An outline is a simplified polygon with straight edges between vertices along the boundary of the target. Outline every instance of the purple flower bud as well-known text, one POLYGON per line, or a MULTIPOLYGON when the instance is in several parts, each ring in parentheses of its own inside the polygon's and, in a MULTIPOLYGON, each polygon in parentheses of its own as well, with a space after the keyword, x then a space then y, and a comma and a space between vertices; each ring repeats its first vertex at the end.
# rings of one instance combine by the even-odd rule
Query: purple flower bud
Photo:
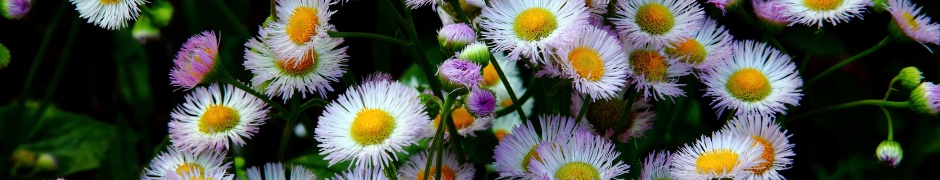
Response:
POLYGON ((481 66, 473 63, 467 60, 455 59, 449 59, 444 62, 440 65, 437 73, 440 78, 446 83, 454 85, 459 85, 467 87, 474 87, 482 81, 481 66))
POLYGON ((445 25, 442 29, 438 31, 438 39, 440 43, 443 48, 452 52, 462 49, 465 46, 476 41, 477 39, 477 35, 473 28, 463 23, 453 24, 445 25))
POLYGON ((7 18, 12 20, 21 19, 26 16, 29 11, 31 7, 31 3, 30 0, 4 0, 0 5, 1 11, 3 16, 7 18))
POLYGON ((367 76, 363 79, 363 83, 377 81, 389 81, 389 82, 393 81, 393 79, 391 75, 387 73, 383 72, 375 72, 367 76))
POLYGON ((496 99, 494 94, 488 90, 480 88, 475 88, 467 97, 466 103, 467 107, 471 114, 477 117, 483 117, 491 115, 495 111, 496 103, 496 99))

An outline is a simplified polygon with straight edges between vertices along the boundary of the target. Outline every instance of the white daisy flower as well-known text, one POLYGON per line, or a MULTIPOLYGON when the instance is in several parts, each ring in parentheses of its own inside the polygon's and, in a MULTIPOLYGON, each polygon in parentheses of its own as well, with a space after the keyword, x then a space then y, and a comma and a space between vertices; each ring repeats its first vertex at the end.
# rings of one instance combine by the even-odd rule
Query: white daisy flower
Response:
POLYGON ((556 47, 556 51, 559 61, 551 64, 561 70, 560 75, 563 77, 573 79, 572 87, 579 92, 591 95, 592 100, 606 100, 616 96, 618 91, 624 88, 626 82, 627 72, 626 68, 627 64, 625 55, 619 41, 615 36, 611 36, 608 32, 599 28, 592 26, 587 26, 582 34, 571 43, 556 47))
POLYGON ((679 77, 687 75, 691 73, 692 65, 681 62, 681 58, 677 57, 668 56, 663 53, 663 49, 650 45, 636 47, 630 44, 629 41, 624 41, 624 47, 628 60, 628 73, 630 73, 629 84, 634 84, 637 92, 643 92, 644 98, 652 98, 656 100, 685 96, 685 92, 680 87, 685 85, 678 82, 679 77))
POLYGON ((605 138, 598 136, 584 130, 580 130, 575 132, 573 137, 560 139, 553 142, 545 142, 535 150, 540 156, 539 160, 531 163, 529 167, 537 179, 556 180, 585 179, 613 179, 628 172, 629 165, 625 164, 621 161, 614 161, 621 154, 616 151, 613 143, 605 138))
POLYGON ((760 157, 761 162, 755 166, 747 170, 751 172, 744 174, 743 179, 786 179, 778 171, 789 169, 792 162, 792 157, 796 155, 792 151, 794 145, 789 143, 788 138, 792 135, 788 135, 786 130, 782 129, 779 124, 774 123, 773 117, 759 117, 751 116, 744 118, 736 118, 723 127, 721 131, 736 134, 739 136, 749 136, 757 143, 750 148, 757 148, 762 149, 760 157), (760 147, 755 145, 760 143, 760 147))
POLYGON ((213 179, 226 179, 231 180, 234 176, 225 172, 231 166, 231 162, 222 163, 225 156, 225 151, 218 152, 216 151, 204 151, 199 153, 195 153, 191 151, 183 151, 172 146, 167 146, 167 152, 163 152, 152 160, 149 167, 145 168, 145 172, 140 179, 149 180, 176 179, 189 179, 186 177, 197 177, 213 179))
MULTIPOLYGON (((483 117, 475 117, 469 112, 465 106, 456 109, 450 113, 452 119, 457 129, 458 134, 465 137, 468 136, 476 136, 474 131, 479 131, 487 129, 492 125, 490 122, 493 118, 494 115, 490 115, 483 117)), ((440 114, 428 125, 436 130, 440 124, 440 114)), ((449 136, 449 131, 444 133, 449 136)))
MULTIPOLYGON (((287 180, 286 172, 283 164, 278 162, 279 163, 266 163, 263 167, 263 177, 262 172, 258 167, 252 167, 247 169, 247 180, 287 180)), ((315 174, 311 171, 299 165, 291 166, 289 180, 308 180, 317 179, 315 174)))
POLYGON ((347 47, 336 48, 343 42, 343 38, 322 38, 311 45, 309 49, 303 51, 307 52, 303 58, 291 58, 279 55, 266 43, 271 37, 267 30, 261 29, 258 38, 252 38, 244 45, 246 46, 243 65, 255 75, 251 80, 254 87, 264 87, 264 93, 269 96, 279 96, 286 101, 298 91, 302 98, 306 98, 307 93, 319 93, 320 97, 325 97, 327 92, 334 91, 329 82, 338 82, 344 73, 348 59, 346 52, 347 47))
POLYGON ((647 156, 643 162, 640 178, 640 180, 669 180, 676 179, 670 174, 670 170, 672 162, 671 162, 673 154, 668 151, 659 151, 658 153, 654 152, 647 156))
POLYGON ((419 98, 419 94, 416 90, 398 82, 382 81, 362 82, 359 86, 348 88, 345 94, 341 95, 334 101, 327 105, 323 114, 319 119, 315 132, 315 139, 320 142, 320 153, 326 155, 325 160, 330 160, 330 166, 345 160, 352 160, 352 164, 360 166, 386 166, 397 159, 396 152, 403 152, 403 147, 415 144, 420 136, 424 134, 423 129, 428 129, 429 119, 419 98))
POLYGON ((731 56, 732 41, 732 37, 724 27, 717 24, 717 22, 708 18, 703 18, 700 22, 701 29, 695 32, 693 37, 683 39, 672 43, 664 49, 665 54, 675 57, 680 57, 682 62, 694 65, 694 68, 698 70, 704 70, 708 68, 713 64, 722 61, 731 56))
POLYGON ((741 136, 732 133, 714 132, 711 137, 702 136, 693 146, 686 145, 673 155, 672 160, 671 175, 677 179, 697 179, 730 178, 737 179, 742 178, 749 173, 748 169, 763 162, 761 158, 762 147, 752 147, 756 143, 750 136, 741 136))
MULTIPOLYGON (((432 163, 427 179, 433 179, 439 171, 441 174, 441 178, 447 180, 469 180, 473 179, 475 170, 472 164, 458 164, 456 157, 454 154, 444 151, 440 171, 436 169, 437 164, 436 153, 431 153, 432 163)), ((425 169, 429 157, 427 153, 422 152, 415 155, 411 156, 410 160, 401 167, 399 171, 399 175, 400 179, 406 179, 423 180, 425 177, 425 169)))
POLYGON ((887 7, 888 12, 890 12, 896 25, 906 36, 923 45, 928 44, 932 44, 937 45, 940 41, 940 24, 930 21, 930 17, 920 13, 921 7, 917 6, 908 0, 888 0, 887 7))
MULTIPOLYGON (((278 56, 279 58, 290 59, 303 59, 310 49, 317 49, 313 47, 320 43, 321 39, 329 38, 327 31, 333 29, 333 25, 328 23, 330 17, 336 11, 330 11, 328 6, 337 3, 331 0, 277 0, 276 11, 278 19, 275 23, 269 23, 265 29, 270 35, 270 39, 264 40, 278 56)), ((299 60, 296 64, 303 64, 299 60)))
POLYGON ((268 117, 266 115, 269 109, 262 100, 230 85, 213 84, 208 87, 199 87, 185 96, 186 102, 178 107, 170 114, 173 121, 169 122, 169 136, 173 145, 183 150, 189 150, 197 152, 204 151, 221 151, 229 148, 229 141, 236 145, 243 146, 245 142, 242 137, 249 138, 255 133, 268 117))
POLYGON ((699 30, 699 21, 704 17, 704 13, 702 9, 695 0, 636 0, 632 1, 621 1, 616 8, 615 17, 610 19, 616 28, 624 37, 625 41, 630 42, 636 47, 640 47, 649 44, 658 47, 690 37, 692 32, 699 30))
POLYGON ((733 54, 729 59, 713 66, 705 72, 701 80, 708 86, 705 95, 715 98, 712 102, 719 115, 726 109, 736 109, 736 116, 772 116, 776 113, 786 113, 786 104, 798 105, 802 95, 800 89, 804 83, 797 73, 795 64, 790 61, 790 57, 764 44, 749 40, 744 42, 738 42, 733 45, 733 54))
POLYGON ((87 19, 87 22, 108 30, 115 30, 128 26, 128 21, 132 21, 138 18, 140 13, 140 8, 139 6, 148 2, 145 0, 69 0, 70 3, 76 6, 76 9, 79 13, 79 17, 87 19))
POLYGON ((500 178, 518 179, 521 178, 531 178, 532 172, 529 167, 533 161, 540 161, 540 155, 536 150, 542 142, 551 142, 560 139, 568 139, 580 127, 576 125, 573 117, 562 116, 558 115, 550 115, 548 116, 540 116, 540 134, 537 134, 533 123, 529 121, 524 124, 513 129, 511 134, 505 136, 502 141, 498 143, 495 149, 494 155, 496 170, 500 174, 500 178))
MULTIPOLYGON (((641 98, 636 100, 630 107, 631 114, 622 125, 619 120, 623 114, 623 109, 627 104, 624 99, 624 91, 620 91, 618 97, 608 100, 597 100, 589 104, 587 109, 581 120, 579 125, 589 128, 594 133, 607 138, 615 137, 620 142, 626 143, 631 139, 643 136, 647 130, 652 129, 652 123, 656 115, 651 109, 648 98, 641 98)), ((583 94, 575 92, 571 97, 572 102, 571 107, 573 116, 580 113, 583 103, 583 94)))
POLYGON ((797 24, 797 23, 809 26, 815 25, 821 28, 824 22, 830 22, 834 27, 837 23, 846 22, 855 17, 862 18, 862 14, 871 3, 870 0, 790 0, 781 0, 781 2, 785 8, 784 11, 785 16, 789 16, 791 20, 790 25, 797 24))
POLYGON ((583 0, 560 1, 554 0, 530 0, 526 1, 510 0, 492 0, 489 7, 483 8, 481 16, 483 19, 480 25, 486 31, 482 32, 485 39, 492 40, 495 51, 508 51, 508 58, 514 61, 529 57, 533 64, 547 63, 552 48, 571 42, 581 32, 579 32, 587 23, 588 14, 583 0))
POLYGON ((331 178, 325 178, 328 180, 388 180, 382 169, 378 168, 366 167, 358 166, 360 167, 353 168, 348 171, 343 172, 335 175, 335 177, 331 178))

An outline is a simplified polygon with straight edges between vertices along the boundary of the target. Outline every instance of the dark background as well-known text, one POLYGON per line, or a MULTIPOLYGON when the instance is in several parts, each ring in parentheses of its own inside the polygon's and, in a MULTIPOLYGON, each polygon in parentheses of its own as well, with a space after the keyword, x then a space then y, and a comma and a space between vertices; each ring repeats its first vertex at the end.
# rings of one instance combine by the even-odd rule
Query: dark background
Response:
MULTIPOLYGON (((245 41, 257 34, 258 28, 270 12, 269 2, 262 0, 170 0, 175 9, 171 24, 161 29, 161 39, 141 45, 130 37, 130 27, 117 31, 105 30, 79 19, 73 5, 68 4, 52 35, 50 43, 38 69, 28 101, 38 104, 49 85, 61 57, 69 58, 61 80, 51 97, 53 107, 65 112, 83 115, 115 129, 108 147, 96 147, 103 152, 99 167, 63 174, 68 162, 60 163, 60 171, 41 172, 29 177, 22 172, 12 175, 13 170, 0 169, 0 179, 25 179, 50 178, 64 175, 70 179, 135 179, 149 163, 156 151, 163 151, 170 111, 183 102, 186 92, 170 86, 168 76, 176 52, 189 36, 208 30, 217 31, 221 36, 220 53, 228 68, 241 80, 247 81, 252 74, 241 67, 245 41), (79 28, 71 54, 63 54, 71 23, 77 23, 79 28), (222 4, 230 9, 235 18, 230 18, 222 4)), ((890 109, 894 122, 895 139, 905 149, 905 158, 897 168, 888 167, 875 159, 875 148, 887 135, 885 116, 876 106, 865 106, 821 114, 783 125, 793 136, 788 140, 795 145, 792 169, 780 172, 790 179, 916 179, 931 177, 933 161, 940 161, 940 122, 938 117, 918 114, 906 109, 890 109)), ((915 66, 924 72, 925 81, 940 81, 940 57, 916 43, 894 43, 835 72, 805 91, 799 107, 789 109, 790 115, 861 99, 878 99, 884 96, 888 83, 902 67, 915 66)), ((656 103, 658 118, 646 136, 627 144, 618 144, 622 159, 632 167, 625 178, 636 178, 641 170, 639 160, 654 150, 674 150, 721 127, 724 123, 711 107, 711 98, 702 97, 705 86, 692 77, 686 77, 688 98, 656 103)), ((799 67, 804 56, 813 55, 802 77, 805 81, 831 66, 876 44, 886 35, 891 16, 887 12, 875 13, 870 10, 860 18, 834 26, 827 24, 818 44, 813 41, 816 27, 793 25, 777 36, 799 67)), ((67 1, 35 0, 30 13, 22 20, 0 20, 0 42, 11 50, 13 59, 8 68, 0 70, 0 105, 7 107, 19 98, 32 62, 59 6, 67 1)), ((358 79, 376 71, 388 72, 400 78, 415 60, 398 44, 359 38, 346 38, 349 73, 358 79)), ((368 32, 405 37, 393 20, 381 15, 377 3, 371 0, 353 0, 330 7, 338 12, 329 20, 341 32, 368 32)), ((244 148, 236 148, 234 155, 245 158, 248 167, 276 161, 278 145, 285 121, 271 118, 244 148)), ((329 175, 341 167, 326 168, 316 162, 316 142, 308 137, 292 137, 287 159, 329 175)), ((707 14, 729 29, 736 40, 761 40, 763 36, 758 29, 731 12, 725 15, 711 5, 704 5, 707 14)), ((415 24, 428 52, 436 51, 436 31, 441 25, 438 15, 427 6, 414 11, 415 24)), ((940 2, 925 0, 914 0, 935 23, 940 19, 940 2)), ((491 162, 492 143, 472 143, 464 148, 485 152, 471 155, 482 162, 491 162)), ((561 114, 567 103, 548 104, 537 95, 535 115, 556 111, 561 114)), ((311 108, 301 122, 308 125, 310 135, 322 108, 311 108)), ((331 84, 337 90, 324 99, 332 100, 349 86, 347 81, 331 84)), ((907 99, 908 91, 901 88, 889 99, 901 102, 907 99)), ((491 134, 481 135, 471 141, 496 141, 491 134)), ((483 164, 477 164, 477 179, 482 177, 483 164)), ((56 129, 57 123, 48 123, 40 129, 56 129)), ((532 73, 523 68, 523 79, 528 80, 532 73)), ((560 93, 550 99, 568 99, 567 95, 560 93)), ((40 141, 45 137, 23 140, 27 143, 40 141)), ((540 94, 542 87, 528 87, 532 91, 540 94)), ((23 127, 1 127, 1 132, 23 127)), ((10 167, 12 161, 5 161, 1 167, 10 167)), ((940 50, 936 45, 928 45, 935 52, 940 50)), ((3 147, 5 153, 15 147, 3 147)))

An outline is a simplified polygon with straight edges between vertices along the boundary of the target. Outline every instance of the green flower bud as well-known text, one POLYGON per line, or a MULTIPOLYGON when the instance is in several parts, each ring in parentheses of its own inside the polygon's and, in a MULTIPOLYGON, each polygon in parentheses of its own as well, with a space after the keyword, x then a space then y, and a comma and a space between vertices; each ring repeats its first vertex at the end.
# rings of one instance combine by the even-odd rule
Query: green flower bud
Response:
POLYGON ((876 150, 876 155, 880 161, 885 163, 890 166, 895 167, 899 164, 903 157, 903 151, 899 143, 895 141, 889 140, 885 140, 880 143, 876 150))
POLYGON ((425 107, 425 112, 427 112, 428 116, 431 117, 437 117, 441 110, 441 105, 438 99, 432 95, 430 94, 423 94, 423 93, 419 96, 422 103, 425 107))
POLYGON ((167 1, 155 1, 152 6, 150 13, 153 19, 153 24, 159 27, 164 27, 168 25, 171 21, 174 11, 174 9, 171 4, 167 1))
POLYGON ((160 33, 159 28, 153 25, 151 18, 145 16, 141 16, 134 24, 132 30, 132 35, 138 42, 142 43, 146 43, 150 41, 158 39, 160 37, 160 33))
POLYGON ((57 163, 55 158, 52 154, 48 153, 43 153, 41 154, 40 154, 38 159, 37 162, 37 167, 42 170, 51 171, 53 171, 57 169, 57 163))
POLYGON ((918 86, 911 92, 909 100, 910 108, 917 112, 932 115, 936 115, 940 110, 940 85, 934 84, 930 82, 924 82, 918 86))
POLYGON ((899 74, 898 74, 896 78, 898 79, 905 88, 912 89, 916 88, 923 80, 924 78, 921 71, 915 67, 911 66, 913 67, 907 67, 901 70, 899 74))
POLYGON ((469 45, 464 48, 464 50, 459 53, 458 58, 461 59, 471 60, 474 63, 482 65, 487 65, 489 62, 491 54, 488 48, 484 43, 480 42, 476 42, 469 45))

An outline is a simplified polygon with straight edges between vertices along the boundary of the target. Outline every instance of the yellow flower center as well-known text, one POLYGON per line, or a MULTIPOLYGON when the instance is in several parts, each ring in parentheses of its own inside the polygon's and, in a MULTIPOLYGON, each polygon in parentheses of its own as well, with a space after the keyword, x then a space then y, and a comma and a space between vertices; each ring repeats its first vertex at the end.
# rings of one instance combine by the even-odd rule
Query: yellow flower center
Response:
POLYGON ((520 39, 530 41, 537 41, 551 34, 557 27, 556 17, 548 10, 543 8, 533 7, 520 13, 515 20, 514 25, 514 30, 516 34, 520 39))
POLYGON ((357 113, 350 129, 351 137, 359 144, 365 146, 378 144, 389 138, 395 127, 395 118, 385 111, 380 109, 372 108, 367 108, 357 113))
POLYGON ((317 10, 309 7, 296 7, 294 11, 289 18, 289 22, 286 27, 286 33, 292 42, 300 44, 310 41, 311 37, 316 34, 316 29, 320 22, 319 18, 317 15, 317 10))
POLYGON ((825 11, 834 10, 840 6, 843 2, 843 0, 804 0, 804 3, 806 7, 812 10, 821 11, 825 11))
POLYGON ((530 151, 522 158, 524 158, 522 164, 523 169, 528 173, 531 172, 528 167, 532 160, 535 160, 540 162, 542 161, 539 154, 536 151, 536 147, 537 149, 538 145, 534 145, 530 151))
POLYGON ((190 177, 190 180, 203 180, 203 179, 205 168, 198 164, 188 163, 183 163, 183 164, 177 167, 175 171, 177 174, 184 177, 191 174, 194 175, 199 175, 196 177, 190 177))
POLYGON ((771 85, 767 77, 762 73, 753 68, 746 68, 736 72, 730 76, 726 85, 726 89, 730 92, 732 96, 747 102, 753 102, 761 100, 767 97, 771 92, 771 85))
POLYGON ((738 154, 728 149, 718 149, 716 150, 708 151, 699 156, 696 160, 697 173, 701 174, 710 173, 725 174, 730 173, 733 168, 738 164, 738 154))
MULTIPOLYGON (((455 110, 451 113, 451 116, 457 129, 463 129, 472 125, 474 121, 474 120, 473 116, 469 113, 467 109, 463 107, 462 107, 455 110)), ((434 122, 433 122, 436 128, 440 123, 440 115, 438 115, 434 120, 434 122)))
POLYGON ((496 70, 492 63, 488 63, 488 65, 487 66, 483 68, 483 82, 484 86, 488 87, 494 85, 500 81, 496 70))
POLYGON ((555 179, 574 180, 597 180, 601 179, 599 173, 597 169, 591 165, 583 162, 571 162, 561 166, 556 172, 555 175, 555 179))
POLYGON ((905 23, 913 29, 919 29, 919 25, 917 21, 915 19, 916 16, 912 15, 908 12, 904 12, 902 15, 902 18, 907 22, 905 23))
POLYGON ((647 50, 638 50, 630 54, 630 62, 633 68, 634 73, 641 75, 645 77, 647 81, 654 82, 659 82, 664 80, 667 74, 668 64, 665 58, 659 53, 655 51, 647 50))
POLYGON ((503 100, 500 103, 501 106, 504 107, 508 107, 512 105, 513 105, 513 100, 512 102, 511 98, 507 98, 503 100))
POLYGON ((113 4, 120 2, 120 0, 100 0, 100 4, 106 5, 113 4))
POLYGON ((766 139, 762 137, 758 136, 752 136, 755 142, 752 147, 758 144, 763 147, 763 152, 761 157, 764 161, 752 169, 748 170, 758 175, 762 174, 771 168, 774 162, 775 158, 775 150, 771 143, 766 139))
POLYGON ((586 115, 588 122, 599 132, 604 132, 606 129, 613 128, 617 125, 620 118, 622 114, 623 107, 625 106, 625 102, 618 100, 599 100, 589 105, 589 110, 586 115))
POLYGON ((672 29, 675 23, 674 16, 669 10, 668 8, 660 4, 654 3, 650 3, 642 6, 637 10, 635 22, 639 25, 640 29, 645 32, 654 35, 660 35, 664 34, 672 29))
POLYGON ((504 129, 498 129, 497 131, 496 129, 494 133, 499 142, 501 142, 504 136, 505 137, 508 133, 508 131, 504 129))
MULTIPOLYGON (((455 180, 455 173, 449 166, 445 165, 441 165, 441 179, 446 180, 455 180)), ((437 172, 436 167, 432 166, 429 173, 428 179, 434 179, 434 176, 435 178, 437 172)), ((418 171, 417 179, 421 180, 425 179, 424 169, 418 171)))
POLYGON ((240 116, 237 111, 231 108, 225 106, 219 105, 210 105, 200 118, 198 126, 200 131, 204 133, 216 133, 228 131, 234 128, 240 121, 240 116))
POLYGON ((275 66, 284 73, 291 75, 297 76, 304 75, 312 71, 317 66, 315 65, 318 55, 314 50, 310 50, 304 55, 306 56, 299 61, 301 62, 297 62, 297 59, 292 58, 290 59, 280 59, 275 61, 275 66))
POLYGON ((601 59, 600 55, 592 49, 583 46, 574 49, 569 53, 568 58, 572 66, 577 74, 581 77, 592 81, 596 81, 600 80, 603 75, 605 71, 604 67, 604 63, 601 59))
POLYGON ((705 47, 703 45, 693 38, 688 38, 684 40, 677 43, 672 43, 672 47, 667 47, 664 49, 665 53, 671 56, 678 57, 682 57, 682 62, 696 65, 701 63, 705 61, 707 54, 705 47))

